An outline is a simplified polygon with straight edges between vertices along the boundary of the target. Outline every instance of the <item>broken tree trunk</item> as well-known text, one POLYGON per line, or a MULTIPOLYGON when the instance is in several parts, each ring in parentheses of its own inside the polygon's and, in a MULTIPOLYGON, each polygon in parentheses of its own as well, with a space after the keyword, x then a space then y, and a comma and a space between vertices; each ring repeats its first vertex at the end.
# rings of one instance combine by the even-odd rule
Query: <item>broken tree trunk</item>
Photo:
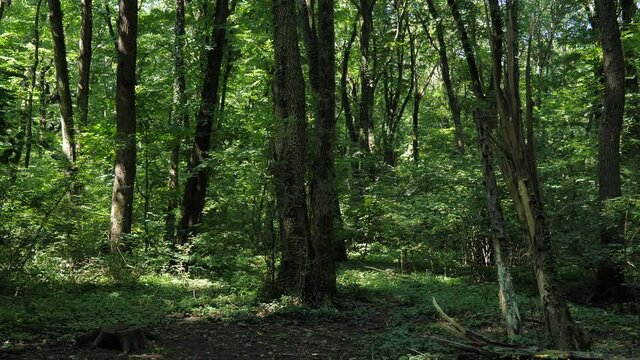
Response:
POLYGON ((434 298, 433 305, 445 321, 439 324, 446 332, 456 338, 455 341, 434 336, 433 339, 445 345, 459 350, 465 354, 481 356, 496 359, 566 359, 583 360, 612 359, 612 358, 624 360, 624 358, 610 354, 606 355, 596 353, 579 351, 552 350, 495 341, 486 337, 481 334, 466 328, 445 313, 434 298))
POLYGON ((145 326, 137 325, 118 324, 114 325, 107 325, 86 333, 80 336, 76 340, 76 344, 80 347, 88 347, 94 349, 99 347, 109 349, 122 350, 124 354, 128 354, 132 351, 138 351, 144 348, 148 342, 145 326))

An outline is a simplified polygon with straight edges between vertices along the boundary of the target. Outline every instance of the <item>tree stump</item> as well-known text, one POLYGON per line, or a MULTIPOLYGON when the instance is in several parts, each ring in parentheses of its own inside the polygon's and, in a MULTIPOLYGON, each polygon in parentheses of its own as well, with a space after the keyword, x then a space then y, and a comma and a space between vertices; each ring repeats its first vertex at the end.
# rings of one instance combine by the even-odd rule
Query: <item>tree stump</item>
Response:
POLYGON ((115 325, 106 325, 92 331, 86 333, 80 336, 76 340, 76 344, 80 347, 87 347, 90 349, 100 348, 122 350, 124 354, 128 354, 132 351, 138 351, 144 348, 148 341, 145 331, 145 327, 140 325, 117 324, 115 325))

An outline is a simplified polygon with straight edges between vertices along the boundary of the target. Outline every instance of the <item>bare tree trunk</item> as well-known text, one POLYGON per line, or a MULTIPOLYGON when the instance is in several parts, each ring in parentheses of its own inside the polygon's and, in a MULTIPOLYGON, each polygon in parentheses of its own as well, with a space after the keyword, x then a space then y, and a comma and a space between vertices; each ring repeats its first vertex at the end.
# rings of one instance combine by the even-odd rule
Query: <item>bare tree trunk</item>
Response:
POLYGON ((165 220, 165 239, 170 242, 176 241, 176 210, 179 204, 179 194, 178 190, 179 178, 180 148, 180 136, 177 134, 184 124, 186 115, 186 100, 185 95, 186 83, 184 71, 184 64, 183 53, 185 30, 185 5, 184 0, 176 0, 176 15, 174 31, 174 70, 173 99, 170 127, 172 135, 170 147, 171 151, 169 163, 169 175, 168 182, 169 198, 165 220))
POLYGON ((537 171, 532 132, 530 132, 525 146, 521 113, 521 101, 519 93, 519 69, 517 60, 518 44, 517 30, 518 0, 506 0, 506 44, 504 85, 502 74, 503 53, 502 49, 503 35, 501 14, 502 10, 497 0, 489 0, 489 10, 492 28, 491 42, 493 83, 501 122, 504 157, 503 172, 519 212, 524 220, 524 225, 528 232, 533 258, 535 274, 547 332, 555 347, 562 349, 581 350, 588 346, 583 333, 572 319, 566 302, 562 296, 557 281, 557 272, 555 266, 555 261, 550 248, 550 235, 546 225, 541 186, 537 171))
POLYGON ((82 0, 82 19, 80 32, 79 51, 79 60, 78 64, 79 70, 78 99, 77 97, 80 125, 87 126, 89 93, 90 67, 92 54, 92 35, 93 27, 92 0, 82 0))
POLYGON ((190 235, 196 230, 196 226, 200 224, 205 202, 208 183, 208 170, 200 166, 207 157, 211 147, 212 128, 216 110, 219 103, 218 98, 218 92, 222 63, 225 51, 226 37, 226 24, 229 11, 229 0, 217 0, 214 15, 214 22, 212 35, 213 43, 207 52, 207 64, 201 94, 201 103, 197 118, 195 135, 190 157, 188 163, 189 174, 185 185, 179 233, 179 242, 185 243, 190 235))
MULTIPOLYGON (((596 15, 598 20, 600 40, 603 52, 604 68, 604 109, 599 131, 599 199, 602 203, 602 211, 611 206, 611 200, 621 196, 620 155, 620 140, 625 104, 625 65, 617 17, 616 5, 613 1, 595 0, 596 15)), ((623 245, 622 230, 622 216, 617 216, 612 220, 603 220, 601 227, 601 243, 606 256, 600 264, 596 276, 596 286, 591 300, 616 300, 624 298, 626 292, 622 268, 613 261, 610 251, 611 245, 623 245)))
POLYGON ((352 31, 346 46, 341 64, 341 78, 340 82, 341 100, 343 110, 345 118, 345 124, 349 138, 353 144, 358 144, 358 133, 354 123, 354 118, 351 107, 351 103, 349 98, 348 81, 349 80, 348 71, 349 61, 353 43, 354 43, 357 33, 357 21, 355 21, 352 31))
POLYGON ((303 29, 310 66, 311 87, 314 97, 315 129, 315 137, 312 161, 311 179, 312 239, 308 252, 311 271, 305 297, 313 302, 320 303, 331 302, 336 293, 336 274, 334 254, 336 238, 335 228, 336 224, 335 202, 334 167, 333 163, 336 134, 335 55, 334 0, 317 0, 317 15, 312 3, 303 1, 303 29), (311 19, 318 19, 317 26, 311 19))
POLYGON ((135 95, 136 73, 138 5, 136 0, 119 0, 119 26, 118 59, 116 93, 116 138, 118 142, 116 151, 114 184, 113 188, 111 212, 111 223, 109 241, 111 251, 116 252, 125 247, 122 241, 124 236, 131 232, 133 219, 134 186, 136 171, 136 116, 135 95))
MULTIPOLYGON (((393 167, 396 165, 395 139, 397 135, 400 123, 407 104, 412 97, 415 77, 411 74, 409 88, 403 98, 402 93, 405 86, 404 82, 405 64, 405 48, 402 46, 398 46, 390 50, 393 54, 389 59, 393 58, 396 61, 385 65, 383 72, 384 105, 385 111, 384 119, 382 125, 382 138, 383 158, 386 164, 393 167)), ((408 30, 406 24, 407 10, 406 3, 401 3, 398 1, 394 1, 391 6, 395 14, 396 24, 395 28, 394 43, 398 44, 404 42, 405 35, 408 30)))
POLYGON ((441 71, 443 83, 446 91, 447 97, 455 128, 456 140, 456 145, 460 153, 464 155, 464 148, 463 131, 461 119, 461 114, 459 105, 451 79, 451 74, 447 52, 447 48, 444 36, 444 27, 438 10, 433 0, 427 0, 429 11, 436 24, 436 35, 438 43, 438 52, 440 59, 441 71))
POLYGON ((520 317, 514 287, 503 256, 503 250, 509 242, 497 185, 493 161, 493 151, 490 140, 490 135, 493 129, 496 113, 495 108, 491 108, 486 97, 476 62, 472 44, 469 39, 457 5, 456 0, 448 0, 459 34, 471 76, 472 88, 476 98, 477 106, 474 116, 477 132, 478 146, 480 151, 486 197, 492 232, 492 240, 498 277, 500 306, 509 337, 514 338, 520 331, 520 317))
POLYGON ((39 125, 38 140, 40 152, 44 148, 49 146, 46 142, 45 137, 47 117, 47 105, 48 85, 46 81, 46 73, 49 67, 50 66, 46 66, 41 69, 39 75, 39 125))
POLYGON ((279 216, 281 251, 282 255, 276 282, 277 294, 301 295, 305 289, 308 275, 309 227, 304 176, 307 137, 306 130, 305 90, 298 44, 297 20, 294 0, 272 0, 274 52, 275 56, 274 97, 276 122, 275 147, 274 151, 275 161, 274 173, 277 205, 279 216))
POLYGON ((356 125, 358 132, 360 149, 365 154, 369 154, 375 145, 375 139, 372 116, 372 112, 375 87, 371 63, 372 57, 370 50, 370 41, 373 30, 373 11, 376 0, 360 0, 358 11, 360 19, 360 35, 359 39, 360 51, 360 98, 359 111, 356 125))
POLYGON ((29 73, 31 77, 29 87, 29 92, 27 104, 26 119, 26 147, 25 152, 24 167, 28 168, 30 164, 31 153, 33 141, 33 96, 36 84, 37 70, 39 63, 40 34, 39 29, 40 10, 42 4, 42 0, 38 0, 36 8, 36 12, 34 20, 33 40, 35 49, 34 52, 34 61, 29 73))
POLYGON ((62 21, 63 16, 60 4, 60 0, 49 0, 50 21, 53 43, 54 63, 56 71, 56 81, 60 107, 61 117, 62 145, 62 151, 71 168, 75 167, 76 157, 75 130, 73 121, 72 104, 67 64, 65 40, 62 21))

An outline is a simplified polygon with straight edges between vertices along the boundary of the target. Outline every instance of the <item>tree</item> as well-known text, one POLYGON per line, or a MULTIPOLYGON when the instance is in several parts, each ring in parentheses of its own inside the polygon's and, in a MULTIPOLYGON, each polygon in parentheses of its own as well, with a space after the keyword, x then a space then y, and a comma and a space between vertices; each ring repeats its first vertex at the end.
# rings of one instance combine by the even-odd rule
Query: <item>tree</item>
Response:
POLYGON ((211 148, 211 140, 213 124, 218 103, 218 90, 222 63, 225 51, 226 37, 226 24, 229 11, 229 0, 217 0, 214 15, 211 46, 207 51, 207 63, 201 93, 200 106, 196 120, 195 136, 187 166, 188 176, 185 186, 179 232, 179 242, 185 243, 195 230, 196 226, 200 224, 205 203, 208 180, 208 170, 203 164, 211 148))
POLYGON ((317 15, 312 2, 307 2, 302 0, 303 28, 308 60, 311 65, 310 70, 311 87, 314 100, 315 125, 314 123, 315 137, 313 152, 311 176, 312 240, 308 252, 311 272, 306 297, 315 302, 330 302, 336 293, 336 274, 334 254, 334 244, 336 240, 336 200, 333 163, 336 134, 336 114, 335 55, 334 0, 319 0, 317 4, 317 15), (317 18, 317 25, 313 22, 317 18))
POLYGON ((309 226, 305 183, 306 131, 305 89, 298 42, 296 10, 294 0, 272 0, 273 40, 275 60, 275 69, 273 87, 276 123, 276 131, 274 143, 274 171, 276 198, 279 216, 281 260, 276 281, 277 292, 281 294, 300 295, 305 289, 308 274, 309 226))
POLYGON ((82 0, 82 12, 79 47, 79 59, 78 63, 79 73, 79 77, 77 101, 78 107, 80 124, 86 127, 87 123, 88 112, 89 90, 90 70, 92 54, 92 37, 93 27, 92 0, 82 0))
POLYGON ((504 158, 502 167, 504 176, 524 225, 528 232, 530 246, 532 250, 534 271, 536 277, 546 330, 553 344, 559 349, 582 350, 589 346, 582 331, 572 319, 566 303, 560 292, 555 261, 550 246, 551 238, 547 227, 543 203, 541 183, 538 176, 532 131, 527 132, 526 145, 521 115, 521 103, 519 89, 518 38, 518 0, 506 0, 506 38, 503 34, 502 10, 498 0, 489 0, 489 10, 491 25, 492 76, 502 133, 502 146, 504 158), (503 40, 507 51, 503 54, 503 40))
MULTIPOLYGON (((611 1, 595 0, 595 9, 598 21, 600 41, 603 53, 604 68, 604 108, 599 129, 599 144, 598 153, 599 175, 599 199, 602 203, 603 211, 610 207, 610 202, 621 195, 620 158, 620 142, 625 102, 625 65, 617 18, 617 12, 615 3, 611 1)), ((606 254, 597 271, 594 299, 621 299, 625 291, 623 284, 624 276, 621 267, 615 264, 609 252, 611 247, 623 244, 622 235, 622 219, 617 215, 612 224, 603 221, 601 232, 601 243, 606 254)))
POLYGON ((26 147, 25 152, 24 167, 28 168, 30 164, 31 153, 33 141, 33 95, 35 90, 37 71, 40 60, 39 52, 40 50, 40 32, 39 27, 40 13, 42 2, 42 0, 38 0, 36 7, 36 12, 34 20, 33 39, 35 49, 34 52, 34 59, 33 64, 30 69, 30 76, 29 93, 27 102, 26 121, 26 147))
POLYGON ((391 5, 393 13, 391 21, 395 25, 393 41, 394 48, 389 50, 389 58, 396 61, 389 61, 382 70, 384 112, 384 116, 381 128, 382 132, 382 143, 383 159, 388 166, 396 166, 396 155, 395 148, 396 138, 405 109, 412 96, 412 92, 415 85, 414 76, 410 76, 408 90, 405 81, 404 77, 405 69, 405 46, 399 45, 404 43, 406 34, 408 32, 407 15, 408 11, 406 2, 394 1, 391 5), (404 90, 406 93, 403 97, 404 90))
POLYGON ((49 0, 50 21, 53 43, 54 62, 56 73, 56 82, 60 108, 61 118, 62 146, 63 153, 71 168, 75 167, 76 157, 76 147, 71 95, 68 72, 66 47, 63 26, 63 16, 60 3, 60 0, 49 0))
MULTIPOLYGON (((445 88, 448 102, 455 128, 456 140, 456 145, 458 150, 462 155, 464 152, 463 130, 461 120, 461 115, 460 108, 451 79, 451 73, 447 51, 447 45, 444 38, 444 33, 445 31, 439 11, 434 2, 434 0, 427 0, 428 7, 431 18, 436 22, 436 36, 438 44, 437 48, 440 60, 440 68, 442 76, 442 81, 445 88)), ((423 21, 423 27, 427 30, 426 25, 423 21)))
POLYGON ((176 217, 175 212, 178 207, 179 201, 178 187, 179 181, 180 145, 180 137, 176 134, 185 124, 187 115, 185 110, 186 102, 185 92, 186 86, 183 52, 185 32, 185 5, 184 0, 176 0, 176 15, 174 29, 174 74, 173 93, 172 110, 170 128, 172 130, 171 153, 169 161, 169 175, 168 180, 169 198, 165 220, 166 231, 165 238, 172 242, 176 240, 175 228, 176 217))
POLYGON ((111 251, 115 252, 124 247, 122 242, 124 235, 131 233, 133 218, 134 186, 136 171, 136 105, 135 98, 137 43, 137 34, 138 8, 137 0, 119 0, 119 25, 118 60, 116 86, 116 137, 117 143, 115 163, 115 174, 113 186, 111 212, 111 221, 109 241, 111 251))
POLYGON ((370 153, 375 144, 375 138, 372 114, 372 110, 374 102, 375 88, 375 79, 372 66, 373 58, 370 50, 371 36, 373 32, 373 11, 376 0, 360 0, 358 10, 360 24, 359 39, 360 61, 359 75, 360 81, 360 89, 359 110, 356 123, 356 127, 358 132, 358 141, 360 150, 365 155, 370 153))
POLYGON ((500 305, 509 336, 513 338, 520 332, 520 316, 512 280, 501 251, 506 248, 509 240, 495 174, 493 159, 493 150, 491 142, 491 134, 494 129, 496 112, 486 95, 476 61, 474 51, 456 1, 448 0, 448 4, 451 10, 461 41, 471 78, 473 92, 476 98, 476 107, 474 111, 474 120, 477 132, 477 140, 481 158, 483 178, 492 234, 492 240, 500 290, 499 293, 500 305))

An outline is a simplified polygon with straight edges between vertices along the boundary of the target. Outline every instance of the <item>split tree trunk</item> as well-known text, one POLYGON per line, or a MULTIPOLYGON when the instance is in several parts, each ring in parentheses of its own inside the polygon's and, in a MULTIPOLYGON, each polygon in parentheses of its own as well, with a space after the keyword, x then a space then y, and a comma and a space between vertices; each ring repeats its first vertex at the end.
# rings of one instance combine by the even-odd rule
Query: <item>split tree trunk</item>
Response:
POLYGON ((200 166, 207 157, 211 147, 211 139, 214 119, 218 104, 218 92, 222 61, 225 53, 226 35, 226 24, 229 11, 229 0, 217 0, 214 16, 214 22, 212 35, 213 43, 207 52, 207 65, 201 93, 201 103, 197 118, 195 135, 190 157, 188 163, 188 176, 185 187, 179 233, 179 242, 185 243, 196 228, 200 224, 204 207, 208 182, 208 170, 200 166))
POLYGON ((504 156, 503 171, 518 210, 524 220, 524 225, 528 232, 534 265, 534 270, 543 311, 543 315, 547 332, 555 347, 562 350, 582 350, 589 346, 582 331, 572 319, 566 302, 560 293, 554 259, 550 247, 550 235, 546 225, 546 221, 542 198, 542 190, 537 171, 532 132, 525 146, 521 113, 521 102, 519 90, 519 68, 517 58, 518 46, 518 0, 506 0, 506 53, 503 60, 503 50, 502 10, 497 0, 489 0, 489 10, 492 28, 491 39, 493 81, 501 124, 504 156), (503 79, 503 61, 506 66, 503 79))
POLYGON ((276 280, 276 295, 287 294, 297 296, 302 295, 306 285, 308 273, 309 225, 304 174, 307 138, 306 131, 305 89, 298 43, 296 9, 294 0, 273 0, 272 4, 275 69, 273 89, 276 121, 274 178, 279 219, 281 250, 281 261, 276 280))
POLYGON ((475 53, 469 39, 456 0, 448 0, 449 5, 460 37, 472 82, 472 87, 477 103, 474 118, 477 132, 478 146, 480 151, 484 184, 487 200, 487 207, 490 219, 495 260, 498 275, 500 304, 503 318, 510 338, 514 338, 521 330, 520 318, 514 286, 503 256, 503 250, 509 242, 497 185, 493 161, 493 152, 490 137, 495 121, 496 114, 495 107, 491 107, 485 94, 475 58, 475 53))
POLYGON ((131 232, 133 219, 134 186, 136 171, 136 110, 135 97, 138 11, 137 0, 119 0, 119 27, 118 58, 116 92, 116 136, 117 142, 115 165, 115 173, 112 197, 110 234, 109 241, 111 251, 115 252, 124 248, 123 237, 131 232))

